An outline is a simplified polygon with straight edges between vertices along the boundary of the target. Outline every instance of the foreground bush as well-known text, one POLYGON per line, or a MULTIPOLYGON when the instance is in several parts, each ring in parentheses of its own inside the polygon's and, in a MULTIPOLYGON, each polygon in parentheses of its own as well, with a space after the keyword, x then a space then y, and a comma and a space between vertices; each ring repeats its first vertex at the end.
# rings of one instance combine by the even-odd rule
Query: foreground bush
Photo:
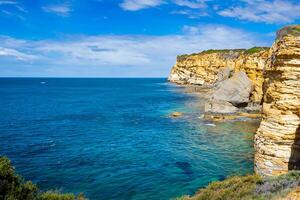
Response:
POLYGON ((9 160, 5 157, 0 157, 0 200, 86 200, 81 193, 77 198, 74 194, 62 194, 58 192, 49 191, 45 192, 40 191, 36 185, 29 181, 26 182, 23 178, 15 174, 15 171, 9 160))
MULTIPOLYGON (((177 199, 178 200, 238 200, 243 199, 248 200, 252 199, 257 200, 264 200, 279 199, 284 197, 288 195, 288 193, 294 190, 300 186, 300 172, 292 171, 287 174, 275 177, 263 178, 257 175, 237 176, 230 177, 223 181, 217 181, 210 184, 205 188, 199 190, 198 193, 191 197, 189 196, 184 196, 177 199)), ((300 194, 297 198, 296 199, 300 199, 300 194)))

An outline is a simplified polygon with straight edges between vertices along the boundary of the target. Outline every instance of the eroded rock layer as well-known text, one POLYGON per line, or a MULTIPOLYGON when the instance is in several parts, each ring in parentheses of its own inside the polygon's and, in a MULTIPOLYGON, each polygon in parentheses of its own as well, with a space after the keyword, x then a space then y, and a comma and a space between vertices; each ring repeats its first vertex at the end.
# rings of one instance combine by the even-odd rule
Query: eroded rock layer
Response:
POLYGON ((262 90, 263 80, 263 70, 266 66, 268 55, 268 48, 255 48, 247 50, 242 49, 230 50, 210 50, 195 54, 178 56, 175 66, 172 69, 171 73, 169 77, 169 81, 181 84, 211 85, 228 77, 223 76, 230 76, 230 73, 232 73, 240 71, 244 71, 252 82, 252 90, 250 95, 250 99, 252 102, 259 103, 261 102, 263 94, 262 90))
POLYGON ((255 171, 260 174, 265 175, 275 175, 287 172, 292 169, 300 169, 300 26, 287 27, 279 31, 277 35, 277 39, 270 50, 270 61, 265 70, 265 85, 263 109, 263 116, 262 121, 255 137, 255 171))

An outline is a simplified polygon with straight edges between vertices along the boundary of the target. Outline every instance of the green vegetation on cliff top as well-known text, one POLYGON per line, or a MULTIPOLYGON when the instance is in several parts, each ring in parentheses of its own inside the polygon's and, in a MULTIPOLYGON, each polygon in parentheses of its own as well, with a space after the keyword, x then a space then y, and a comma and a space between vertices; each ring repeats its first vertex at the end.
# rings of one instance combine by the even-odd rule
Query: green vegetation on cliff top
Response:
POLYGON ((263 178, 257 175, 235 176, 228 178, 223 181, 217 181, 210 184, 205 188, 201 189, 193 196, 184 196, 176 199, 179 200, 238 200, 242 199, 263 200, 268 200, 277 199, 285 196, 291 191, 300 185, 300 172, 292 171, 287 174, 275 177, 263 178))
POLYGON ((257 53, 261 51, 271 49, 268 47, 251 47, 253 48, 245 49, 213 49, 205 50, 201 52, 197 53, 189 54, 178 55, 177 58, 179 60, 181 60, 191 56, 202 55, 216 53, 232 54, 235 53, 246 54, 250 54, 257 53))
POLYGON ((77 197, 73 194, 63 194, 57 191, 51 191, 43 192, 39 190, 37 186, 30 181, 26 181, 20 176, 16 174, 14 169, 9 160, 5 157, 0 157, 0 199, 3 200, 85 200, 84 196, 80 193, 77 197))
POLYGON ((277 40, 282 38, 282 37, 287 35, 300 36, 300 25, 290 25, 292 26, 287 26, 281 29, 277 32, 277 40))
POLYGON ((248 49, 243 53, 247 54, 250 54, 257 53, 261 51, 267 50, 271 49, 268 47, 253 47, 249 49, 248 49))

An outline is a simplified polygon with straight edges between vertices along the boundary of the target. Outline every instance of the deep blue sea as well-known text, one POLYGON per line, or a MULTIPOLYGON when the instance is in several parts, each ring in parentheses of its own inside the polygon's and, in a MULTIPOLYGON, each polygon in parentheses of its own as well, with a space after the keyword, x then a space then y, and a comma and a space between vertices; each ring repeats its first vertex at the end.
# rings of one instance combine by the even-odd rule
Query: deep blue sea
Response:
POLYGON ((42 190, 55 189, 65 192, 84 193, 90 200, 129 199, 168 199, 180 196, 184 194, 193 194, 200 188, 215 180, 221 180, 230 175, 251 173, 253 169, 253 146, 252 138, 258 124, 258 121, 241 121, 212 124, 199 118, 203 112, 203 101, 195 94, 186 92, 184 88, 168 83, 166 79, 104 79, 42 78, 0 78, 0 154, 10 158, 18 173, 38 184, 42 190), (184 112, 183 116, 175 119, 168 116, 175 111, 184 112))

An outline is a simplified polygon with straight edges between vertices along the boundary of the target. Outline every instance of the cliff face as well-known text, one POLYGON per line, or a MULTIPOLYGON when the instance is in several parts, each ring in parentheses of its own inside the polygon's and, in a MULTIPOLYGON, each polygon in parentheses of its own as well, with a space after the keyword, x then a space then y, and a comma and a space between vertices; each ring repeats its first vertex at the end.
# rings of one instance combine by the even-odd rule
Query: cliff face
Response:
POLYGON ((277 39, 271 48, 269 56, 270 58, 269 63, 266 68, 265 77, 265 85, 263 109, 263 118, 259 128, 255 137, 255 171, 260 174, 267 175, 276 175, 286 172, 291 169, 300 169, 300 83, 300 25, 293 27, 287 27, 279 31, 277 35, 277 39))
POLYGON ((209 100, 205 106, 205 112, 226 114, 230 113, 237 112, 242 103, 263 103, 262 115, 263 117, 259 128, 256 134, 254 143, 255 147, 255 171, 260 174, 265 175, 275 175, 287 172, 289 170, 295 169, 300 170, 300 25, 296 26, 289 26, 282 29, 277 33, 277 38, 271 49, 261 48, 254 48, 247 50, 209 50, 196 54, 179 56, 176 63, 171 72, 168 80, 180 84, 194 84, 206 86, 213 86, 213 92, 209 100), (249 79, 252 83, 249 88, 249 79))
POLYGON ((266 65, 268 56, 268 49, 264 48, 254 48, 249 50, 240 49, 234 50, 210 50, 202 52, 197 54, 178 56, 176 63, 172 69, 171 73, 169 77, 169 81, 180 84, 192 84, 209 86, 215 83, 221 79, 220 74, 222 77, 222 72, 225 68, 229 69, 233 73, 239 71, 244 71, 252 82, 253 87, 250 96, 250 100, 253 102, 260 103, 262 99, 263 71, 266 65))

